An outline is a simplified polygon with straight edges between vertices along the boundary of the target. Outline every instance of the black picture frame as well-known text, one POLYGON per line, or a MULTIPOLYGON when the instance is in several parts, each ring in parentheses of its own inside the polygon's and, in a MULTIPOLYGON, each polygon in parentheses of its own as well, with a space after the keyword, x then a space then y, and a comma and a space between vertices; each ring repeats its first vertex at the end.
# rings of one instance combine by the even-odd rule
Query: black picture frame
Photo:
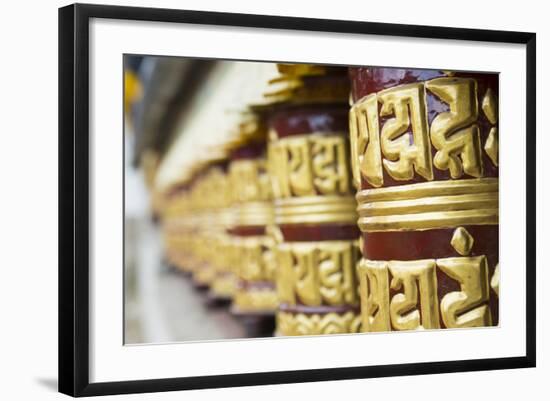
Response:
POLYGON ((534 367, 536 363, 536 179, 536 37, 533 33, 409 25, 211 12, 98 5, 74 4, 59 9, 59 272, 59 391, 72 396, 83 396, 227 387, 410 375, 534 367), (113 382, 89 383, 89 194, 89 70, 89 23, 92 18, 169 22, 211 25, 395 36, 524 44, 526 48, 526 142, 527 148, 526 191, 526 355, 519 357, 466 360, 392 365, 303 370, 113 382))

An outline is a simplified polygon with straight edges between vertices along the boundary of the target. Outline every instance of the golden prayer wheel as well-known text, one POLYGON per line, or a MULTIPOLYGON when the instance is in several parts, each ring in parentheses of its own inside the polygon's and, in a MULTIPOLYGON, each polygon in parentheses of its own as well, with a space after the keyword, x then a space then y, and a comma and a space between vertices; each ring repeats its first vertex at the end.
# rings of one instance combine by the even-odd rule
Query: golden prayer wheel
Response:
POLYGON ((240 317, 251 335, 263 335, 272 333, 274 325, 274 313, 278 304, 275 286, 275 275, 274 240, 269 234, 269 228, 273 223, 273 210, 271 186, 267 171, 266 148, 266 132, 264 124, 253 116, 239 126, 239 133, 235 141, 228 145, 230 152, 229 174, 236 220, 230 230, 232 251, 230 258, 234 264, 235 271, 238 281, 231 312, 240 317))
POLYGON ((362 234, 362 259, 358 266, 363 331, 373 332, 380 331, 493 326, 498 324, 499 271, 498 264, 499 223, 498 188, 498 74, 453 73, 445 71, 366 67, 350 69, 353 105, 350 112, 350 134, 354 180, 359 189, 357 196, 359 217, 358 224, 362 234))
MULTIPOLYGON (((196 257, 193 270, 193 281, 197 289, 207 289, 211 287, 223 269, 219 263, 219 253, 215 251, 219 249, 220 239, 226 231, 225 221, 220 218, 223 212, 225 199, 223 195, 222 185, 224 185, 224 166, 227 162, 222 155, 211 154, 208 159, 199 162, 196 166, 197 172, 195 176, 192 194, 192 199, 195 227, 193 241, 194 253, 196 257)), ((219 282, 217 289, 220 290, 219 282)))
POLYGON ((230 178, 229 173, 229 160, 225 154, 212 164, 210 175, 211 183, 211 191, 210 198, 214 203, 215 214, 216 216, 214 224, 216 228, 211 239, 211 264, 215 272, 214 277, 212 281, 209 295, 211 300, 215 302, 227 302, 232 300, 236 291, 237 283, 237 278, 232 267, 233 260, 227 256, 233 253, 233 243, 231 239, 230 230, 235 224, 235 211, 232 206, 230 178))
POLYGON ((182 272, 187 271, 189 264, 190 250, 188 245, 190 230, 186 214, 188 206, 189 192, 190 185, 188 181, 184 180, 173 185, 161 194, 157 195, 157 198, 162 200, 158 210, 162 210, 161 217, 161 225, 164 243, 164 250, 167 263, 172 267, 182 272))
POLYGON ((356 204, 352 182, 349 149, 348 119, 349 80, 346 68, 300 65, 278 65, 280 76, 270 82, 274 89, 265 96, 274 101, 267 113, 269 130, 269 165, 274 196, 275 221, 278 231, 277 256, 277 286, 279 301, 276 332, 277 336, 352 333, 360 330, 360 316, 355 265, 359 257, 356 204))

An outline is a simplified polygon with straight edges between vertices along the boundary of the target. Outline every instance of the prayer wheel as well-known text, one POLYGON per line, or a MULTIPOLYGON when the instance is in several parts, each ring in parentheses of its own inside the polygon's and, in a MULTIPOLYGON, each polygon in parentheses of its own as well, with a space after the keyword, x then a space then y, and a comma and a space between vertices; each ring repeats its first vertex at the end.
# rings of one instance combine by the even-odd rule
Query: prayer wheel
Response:
POLYGON ((304 65, 279 65, 280 76, 272 80, 270 92, 265 95, 274 102, 266 113, 269 130, 269 165, 274 196, 275 221, 277 228, 277 287, 279 300, 276 336, 352 333, 360 330, 360 314, 355 265, 359 257, 357 218, 349 155, 348 113, 349 109, 349 79, 345 68, 304 65))
POLYGON ((489 326, 498 325, 499 270, 498 145, 498 75, 430 70, 365 67, 350 69, 353 103, 349 116, 353 176, 357 187, 358 223, 362 237, 362 258, 358 265, 361 304, 362 330, 368 332, 489 326))
POLYGON ((194 228, 192 232, 193 251, 194 257, 194 265, 192 269, 192 275, 194 286, 200 290, 207 290, 213 282, 216 275, 216 271, 214 265, 214 257, 212 251, 212 239, 218 234, 219 226, 216 224, 217 220, 216 209, 213 203, 213 197, 214 189, 212 185, 212 171, 209 160, 204 160, 197 163, 194 175, 193 186, 191 197, 194 228))
POLYGON ((189 243, 190 233, 192 226, 188 218, 190 184, 189 180, 182 178, 181 180, 173 184, 163 192, 157 195, 157 205, 163 204, 159 208, 161 219, 161 228, 163 237, 165 258, 166 263, 172 268, 180 272, 184 273, 188 272, 191 265, 190 255, 191 251, 189 243))
POLYGON ((255 116, 249 116, 239 127, 238 136, 226 146, 230 151, 229 175, 236 221, 230 230, 232 236, 229 257, 233 264, 238 281, 231 312, 241 318, 250 336, 272 335, 274 327, 274 314, 278 303, 274 279, 275 279, 274 240, 269 234, 270 227, 273 223, 273 215, 272 192, 267 170, 266 149, 266 132, 264 123, 255 116))
POLYGON ((225 154, 221 154, 218 160, 214 162, 211 168, 211 191, 210 198, 214 203, 215 214, 216 216, 214 223, 216 227, 215 231, 211 240, 212 247, 211 254, 211 261, 215 274, 211 284, 209 299, 214 302, 219 303, 231 302, 236 291, 237 278, 232 268, 233 260, 227 256, 233 253, 230 232, 235 223, 235 211, 231 206, 231 189, 229 173, 229 160, 225 154))

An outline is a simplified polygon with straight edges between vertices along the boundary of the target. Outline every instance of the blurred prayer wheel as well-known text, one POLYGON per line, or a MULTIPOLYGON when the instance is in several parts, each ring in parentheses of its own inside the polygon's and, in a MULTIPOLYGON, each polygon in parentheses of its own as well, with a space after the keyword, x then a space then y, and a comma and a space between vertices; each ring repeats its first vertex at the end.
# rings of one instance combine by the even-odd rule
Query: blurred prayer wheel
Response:
POLYGON ((225 199, 221 186, 224 179, 224 169, 227 165, 227 161, 224 155, 217 152, 211 152, 207 159, 200 159, 189 173, 192 177, 189 205, 187 215, 189 223, 193 227, 190 231, 190 238, 191 252, 193 256, 191 271, 195 287, 202 290, 209 289, 213 284, 219 272, 224 267, 218 267, 219 255, 212 250, 219 248, 220 239, 226 230, 225 221, 221 216, 223 212, 225 199))
POLYGON ((192 245, 194 257, 194 264, 192 270, 192 277, 195 288, 202 290, 208 289, 215 276, 215 271, 211 261, 212 256, 211 254, 210 243, 213 236, 216 232, 216 227, 214 226, 215 218, 211 203, 208 201, 211 190, 209 170, 206 161, 202 161, 196 164, 194 173, 193 186, 191 196, 194 227, 193 234, 192 245))
POLYGON ((165 191, 162 197, 163 206, 158 210, 162 210, 161 220, 165 247, 165 254, 166 262, 173 268, 181 272, 187 272, 190 265, 189 254, 190 250, 188 245, 189 241, 190 227, 186 218, 186 214, 188 206, 189 186, 189 181, 183 181, 175 184, 165 191))
POLYGON ((345 68, 304 65, 279 65, 280 76, 270 82, 274 90, 265 96, 275 101, 268 112, 269 138, 269 165, 275 201, 275 222, 278 229, 277 260, 277 286, 279 299, 276 334, 281 336, 350 333, 360 330, 359 301, 355 267, 359 254, 355 191, 352 185, 349 151, 348 117, 349 79, 345 68))
POLYGON ((209 198, 214 204, 215 213, 216 217, 214 223, 216 228, 211 239, 211 263, 215 273, 211 285, 209 296, 212 301, 220 303, 231 301, 236 291, 237 278, 232 269, 231 260, 226 257, 231 251, 232 244, 229 232, 235 223, 235 213, 231 205, 231 187, 229 177, 229 160, 225 154, 219 157, 211 166, 211 192, 209 198))
POLYGON ((499 271, 498 264, 499 225, 498 182, 498 74, 453 73, 445 71, 365 67, 350 69, 353 105, 349 117, 354 181, 359 189, 357 196, 363 258, 358 265, 363 332, 491 326, 498 324, 499 271))
POLYGON ((237 139, 227 146, 231 149, 230 156, 229 175, 236 221, 230 230, 232 237, 232 253, 229 258, 233 261, 238 281, 231 312, 240 317, 247 328, 249 336, 271 335, 274 327, 274 314, 278 303, 274 280, 275 276, 275 263, 273 251, 274 241, 268 234, 269 226, 273 224, 273 211, 271 187, 267 171, 266 150, 266 133, 264 124, 258 119, 252 117, 240 125, 237 139))

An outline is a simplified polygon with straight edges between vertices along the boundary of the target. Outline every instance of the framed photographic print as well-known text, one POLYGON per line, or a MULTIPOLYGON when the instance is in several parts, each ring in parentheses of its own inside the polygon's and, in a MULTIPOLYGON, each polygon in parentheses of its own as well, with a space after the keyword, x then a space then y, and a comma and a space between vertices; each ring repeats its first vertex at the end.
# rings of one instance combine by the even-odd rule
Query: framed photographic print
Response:
POLYGON ((75 4, 59 9, 59 390, 65 394, 82 396, 531 367, 535 366, 535 84, 535 33, 482 30, 193 11, 75 4))

